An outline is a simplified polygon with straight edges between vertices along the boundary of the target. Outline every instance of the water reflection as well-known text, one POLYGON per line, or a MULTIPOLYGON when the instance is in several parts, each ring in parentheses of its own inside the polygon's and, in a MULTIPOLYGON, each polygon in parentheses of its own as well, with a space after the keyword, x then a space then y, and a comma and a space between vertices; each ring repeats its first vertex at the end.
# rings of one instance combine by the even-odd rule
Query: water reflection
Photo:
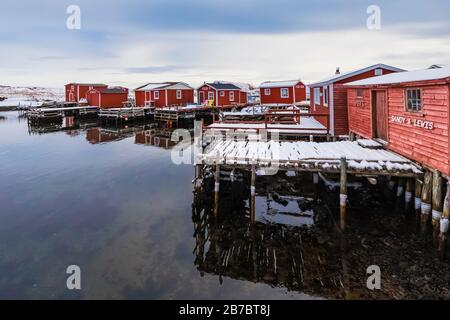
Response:
POLYGON ((313 297, 344 299, 376 298, 381 299, 447 296, 446 285, 449 265, 445 262, 441 263, 432 255, 425 259, 420 247, 426 248, 429 244, 414 235, 414 221, 405 223, 405 216, 387 208, 393 208, 393 202, 384 197, 380 186, 372 187, 366 184, 352 194, 352 213, 349 230, 343 235, 336 226, 338 208, 334 205, 339 194, 323 186, 317 187, 311 183, 312 177, 306 174, 294 179, 287 180, 282 175, 270 180, 258 176, 256 204, 256 223, 250 224, 248 195, 250 194, 248 177, 244 176, 244 181, 240 183, 222 182, 219 216, 213 217, 213 181, 206 179, 203 190, 194 196, 192 215, 196 245, 194 249, 194 263, 201 276, 214 275, 221 284, 226 278, 265 284, 307 294, 313 297), (369 291, 366 286, 367 275, 366 268, 371 265, 379 265, 382 271, 382 290, 369 291), (421 277, 417 270, 427 270, 427 282, 433 282, 435 287, 423 291, 417 282, 421 277), (427 259, 431 259, 446 271, 426 263, 427 259), (371 207, 369 216, 367 202, 371 207))
POLYGON ((0 122, 0 298, 20 298, 177 299, 231 299, 328 298, 448 298, 449 261, 439 262, 427 238, 423 239, 410 228, 405 215, 394 211, 393 203, 385 200, 382 186, 365 186, 350 195, 348 230, 344 240, 336 230, 334 220, 338 211, 338 192, 314 187, 311 176, 288 177, 281 174, 274 179, 257 176, 257 212, 255 225, 249 224, 249 176, 236 174, 236 182, 221 183, 220 211, 217 220, 211 212, 214 179, 206 179, 202 192, 192 195, 192 165, 176 165, 172 162, 171 141, 173 130, 151 123, 132 123, 127 126, 110 126, 90 120, 65 119, 63 123, 30 125, 14 113, 4 113, 5 121, 0 122), (65 270, 69 264, 80 264, 83 276, 81 292, 68 291, 65 286, 66 277, 65 270), (365 288, 367 265, 378 264, 383 272, 382 291, 372 292, 365 288))

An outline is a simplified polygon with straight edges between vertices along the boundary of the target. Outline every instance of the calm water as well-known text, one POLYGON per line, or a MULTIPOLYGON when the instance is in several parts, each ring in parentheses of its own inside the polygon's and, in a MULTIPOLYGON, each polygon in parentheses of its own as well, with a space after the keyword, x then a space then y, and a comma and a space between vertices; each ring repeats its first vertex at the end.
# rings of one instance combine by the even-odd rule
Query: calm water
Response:
MULTIPOLYGON (((365 214, 357 215, 358 210, 367 213, 367 207, 354 205, 355 225, 365 225, 361 231, 349 231, 349 238, 345 243, 334 230, 333 208, 325 204, 325 199, 316 200, 313 188, 300 180, 291 187, 292 194, 302 195, 299 199, 280 196, 287 185, 283 178, 277 183, 260 181, 257 198, 258 222, 254 228, 248 222, 245 184, 223 199, 219 222, 212 219, 209 193, 194 197, 192 192, 193 166, 172 164, 170 146, 163 131, 156 140, 151 134, 147 125, 121 129, 100 127, 94 122, 85 122, 68 130, 59 125, 29 128, 26 119, 19 119, 16 112, 5 112, 6 119, 0 121, 0 298, 137 299, 294 299, 317 298, 396 298, 421 297, 448 298, 448 263, 436 260, 428 242, 419 238, 400 214, 388 212, 376 199, 368 206, 381 208, 368 218, 365 214), (365 289, 365 269, 372 263, 379 264, 385 272, 382 292, 373 293, 365 289), (80 266, 82 273, 82 291, 66 290, 66 267, 74 264, 80 266), (380 228, 380 221, 386 222, 387 228, 380 228), (426 292, 422 289, 425 285, 432 288, 426 292)), ((370 201, 362 196, 363 203, 370 201)))

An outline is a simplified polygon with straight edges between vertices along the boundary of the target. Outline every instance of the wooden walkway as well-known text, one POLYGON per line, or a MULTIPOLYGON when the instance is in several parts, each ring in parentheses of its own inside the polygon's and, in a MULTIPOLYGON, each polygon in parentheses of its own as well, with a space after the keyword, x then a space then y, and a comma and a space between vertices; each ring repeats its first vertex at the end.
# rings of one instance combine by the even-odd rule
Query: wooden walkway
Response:
POLYGON ((110 108, 100 109, 99 113, 99 117, 106 120, 111 119, 121 121, 128 121, 140 118, 144 118, 153 114, 154 108, 152 107, 127 107, 123 108, 110 108))
POLYGON ((27 111, 27 118, 34 120, 39 120, 50 119, 61 118, 68 114, 75 114, 81 116, 97 116, 99 109, 99 107, 91 106, 73 106, 71 107, 66 107, 44 108, 32 108, 27 111))
POLYGON ((376 149, 363 147, 357 142, 325 142, 321 143, 311 142, 279 142, 271 141, 267 142, 251 141, 221 141, 213 143, 204 150, 200 157, 204 164, 217 164, 234 167, 249 168, 255 166, 263 168, 276 165, 281 170, 324 172, 332 172, 339 173, 341 169, 341 159, 345 158, 348 166, 348 173, 374 175, 385 175, 409 177, 416 177, 422 173, 421 169, 413 162, 395 153, 382 149, 376 149))

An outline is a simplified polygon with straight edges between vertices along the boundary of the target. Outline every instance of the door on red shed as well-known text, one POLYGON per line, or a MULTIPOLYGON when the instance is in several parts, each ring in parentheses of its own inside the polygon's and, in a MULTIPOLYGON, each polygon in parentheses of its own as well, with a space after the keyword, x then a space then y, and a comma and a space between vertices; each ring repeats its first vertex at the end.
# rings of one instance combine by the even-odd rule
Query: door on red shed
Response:
POLYGON ((198 103, 203 104, 203 103, 206 99, 205 98, 205 93, 203 91, 199 91, 198 103))
POLYGON ((386 91, 372 91, 372 112, 373 116, 372 118, 374 133, 374 137, 382 140, 387 141, 387 121, 388 115, 387 104, 386 91))

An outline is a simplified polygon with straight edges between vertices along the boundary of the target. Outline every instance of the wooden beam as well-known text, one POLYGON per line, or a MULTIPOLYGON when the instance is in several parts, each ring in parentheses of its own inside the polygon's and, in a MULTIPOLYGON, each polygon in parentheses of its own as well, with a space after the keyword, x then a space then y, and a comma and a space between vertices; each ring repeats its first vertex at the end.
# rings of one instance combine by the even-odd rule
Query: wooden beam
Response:
POLYGON ((341 168, 340 179, 340 226, 341 230, 344 230, 346 225, 346 219, 347 197, 347 162, 345 158, 341 158, 340 163, 341 168))
POLYGON ((421 208, 421 228, 422 232, 425 232, 430 217, 431 209, 432 186, 433 175, 431 171, 426 171, 424 177, 424 182, 422 188, 422 194, 421 201, 422 199, 421 208))
POLYGON ((255 222, 255 204, 256 206, 255 199, 256 191, 255 182, 256 178, 255 165, 252 165, 251 174, 251 181, 250 192, 251 190, 250 199, 250 213, 251 223, 254 224, 255 222))
POLYGON ((443 213, 442 217, 440 221, 440 232, 438 244, 438 248, 441 258, 444 258, 446 253, 446 247, 448 240, 449 221, 450 215, 450 181, 448 181, 447 184, 446 196, 444 202, 443 209, 443 213))
POLYGON ((437 246, 437 239, 440 233, 440 222, 443 212, 443 200, 442 195, 443 191, 442 189, 443 183, 443 179, 441 175, 437 170, 433 172, 432 195, 432 216, 433 238, 437 246))
POLYGON ((415 181, 415 194, 414 205, 415 211, 418 217, 420 215, 422 198, 421 200, 422 194, 422 186, 423 184, 421 180, 417 179, 415 181))
POLYGON ((220 165, 216 164, 215 176, 214 195, 214 216, 217 218, 219 210, 219 201, 220 183, 220 165))

